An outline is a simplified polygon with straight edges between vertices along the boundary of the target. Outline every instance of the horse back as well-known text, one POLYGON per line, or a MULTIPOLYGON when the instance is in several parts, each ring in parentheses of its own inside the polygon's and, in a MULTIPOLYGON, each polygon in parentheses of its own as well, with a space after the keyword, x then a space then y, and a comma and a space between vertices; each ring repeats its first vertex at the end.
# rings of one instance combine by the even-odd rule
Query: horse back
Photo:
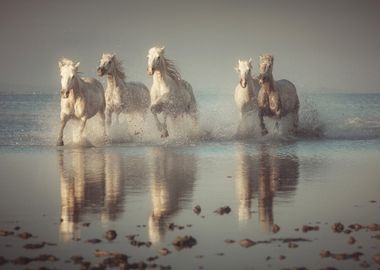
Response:
POLYGON ((135 110, 136 109, 140 109, 143 110, 150 106, 150 95, 149 90, 146 85, 140 82, 128 82, 124 85, 126 86, 126 91, 123 92, 123 102, 127 104, 129 104, 129 106, 136 106, 135 110))
POLYGON ((280 96, 283 114, 286 114, 292 112, 298 112, 299 106, 299 100, 296 88, 294 84, 289 81, 285 79, 283 79, 275 82, 275 88, 277 89, 280 96))
POLYGON ((82 78, 83 82, 83 89, 82 89, 85 96, 87 111, 89 115, 89 117, 91 117, 97 113, 97 112, 104 111, 105 107, 105 102, 104 89, 102 85, 99 81, 94 78, 90 78, 86 77, 87 78, 82 78))

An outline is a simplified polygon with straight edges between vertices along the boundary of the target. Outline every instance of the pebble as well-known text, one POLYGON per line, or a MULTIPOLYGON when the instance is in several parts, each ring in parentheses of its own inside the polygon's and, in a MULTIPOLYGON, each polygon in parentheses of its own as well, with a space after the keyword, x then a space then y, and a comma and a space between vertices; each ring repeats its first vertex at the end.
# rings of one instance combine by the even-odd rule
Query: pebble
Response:
POLYGON ((348 244, 353 245, 356 241, 356 239, 352 236, 351 235, 348 239, 348 244))
POLYGON ((85 227, 89 227, 90 226, 90 222, 86 222, 81 224, 83 225, 81 226, 85 227))
POLYGON ((251 240, 247 238, 245 239, 240 240, 239 244, 240 244, 241 247, 247 248, 253 246, 255 244, 254 241, 251 240))
POLYGON ((380 253, 377 254, 372 257, 373 261, 374 261, 378 264, 380 264, 380 253))
POLYGON ((235 243, 235 240, 230 239, 226 239, 225 241, 224 239, 224 242, 230 244, 235 243))
POLYGON ((32 234, 31 234, 27 232, 23 232, 19 234, 18 233, 18 237, 25 240, 30 238, 31 236, 32 238, 32 234))
POLYGON ((380 224, 369 224, 368 226, 367 224, 367 229, 371 231, 380 231, 380 224))
POLYGON ((20 230, 22 228, 19 226, 15 226, 14 229, 16 231, 20 230))
POLYGON ((105 238, 109 241, 110 241, 114 240, 117 236, 117 234, 115 230, 108 230, 105 234, 105 238))
POLYGON ((74 255, 70 257, 70 260, 75 264, 81 264, 84 259, 82 256, 78 255, 74 255))
POLYGON ((298 246, 296 243, 290 242, 288 244, 289 249, 290 248, 297 248, 298 246))
POLYGON ((275 233, 279 232, 280 230, 280 226, 276 224, 273 224, 272 228, 272 232, 275 233))
POLYGON ((332 228, 333 231, 337 233, 341 233, 344 229, 344 225, 342 223, 338 222, 338 223, 333 224, 331 228, 332 228))
POLYGON ((198 215, 201 213, 201 207, 198 205, 197 205, 193 208, 193 212, 198 215))
POLYGON ((165 256, 171 253, 169 249, 165 248, 161 248, 159 252, 161 254, 159 255, 165 256))
POLYGON ((180 250, 184 248, 190 248, 195 245, 197 244, 197 240, 193 237, 188 235, 182 236, 184 237, 178 236, 174 241, 173 239, 172 243, 178 250, 180 250))
POLYGON ((0 232, 0 236, 7 236, 15 234, 13 233, 15 232, 1 229, 0 232))
POLYGON ((303 225, 302 230, 305 234, 306 233, 310 231, 319 231, 319 226, 315 226, 303 225))
POLYGON ((352 224, 348 226, 350 228, 356 231, 360 230, 364 227, 362 225, 358 224, 352 224))
POLYGON ((279 260, 283 260, 287 258, 285 257, 287 256, 281 255, 279 256, 279 260))
POLYGON ((89 239, 85 242, 87 243, 96 244, 101 242, 103 242, 99 239, 93 238, 95 239, 89 239))
POLYGON ((26 249, 39 249, 44 247, 46 243, 44 242, 40 243, 31 244, 33 243, 25 244, 23 247, 26 249))
POLYGON ((228 206, 225 206, 221 207, 214 211, 214 213, 216 213, 220 215, 229 214, 231 212, 231 208, 228 206))
POLYGON ((363 253, 359 252, 355 252, 351 254, 347 253, 333 253, 327 250, 323 250, 320 252, 320 256, 323 258, 329 258, 327 257, 333 258, 337 260, 345 260, 350 259, 359 260, 363 253))

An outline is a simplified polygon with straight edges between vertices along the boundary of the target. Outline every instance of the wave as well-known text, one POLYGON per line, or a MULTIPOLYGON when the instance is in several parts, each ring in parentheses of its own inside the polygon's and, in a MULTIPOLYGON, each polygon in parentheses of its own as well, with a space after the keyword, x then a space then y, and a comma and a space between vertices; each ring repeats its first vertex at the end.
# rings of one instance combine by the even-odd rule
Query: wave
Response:
MULTIPOLYGON (((125 116, 121 117, 119 125, 113 125, 110 131, 111 144, 173 145, 180 144, 195 144, 205 142, 214 142, 241 140, 294 140, 317 139, 375 139, 380 138, 380 119, 377 105, 373 107, 369 106, 370 110, 364 112, 359 105, 355 112, 355 100, 351 101, 350 110, 338 110, 329 97, 323 99, 306 97, 301 98, 301 105, 299 115, 299 128, 297 136, 291 136, 289 132, 290 126, 290 119, 286 117, 280 121, 280 128, 276 128, 276 121, 269 119, 265 120, 270 135, 262 137, 260 133, 259 123, 256 113, 248 114, 239 125, 240 120, 232 99, 223 96, 218 100, 204 98, 200 100, 200 119, 198 127, 191 126, 188 120, 179 118, 174 123, 168 122, 170 137, 162 139, 156 128, 153 117, 149 115, 143 129, 143 134, 136 132, 135 126, 142 126, 139 122, 125 116)), ((0 107, 0 145, 27 145, 54 146, 59 129, 59 100, 52 98, 36 102, 32 96, 32 100, 28 100, 28 108, 24 108, 23 103, 18 100, 13 107, 9 105, 0 107), (32 106, 34 101, 39 106, 32 106)), ((80 140, 78 134, 78 123, 71 121, 67 125, 64 138, 67 146, 100 146, 105 144, 101 135, 102 131, 99 119, 96 117, 89 120, 85 130, 85 139, 80 140)))

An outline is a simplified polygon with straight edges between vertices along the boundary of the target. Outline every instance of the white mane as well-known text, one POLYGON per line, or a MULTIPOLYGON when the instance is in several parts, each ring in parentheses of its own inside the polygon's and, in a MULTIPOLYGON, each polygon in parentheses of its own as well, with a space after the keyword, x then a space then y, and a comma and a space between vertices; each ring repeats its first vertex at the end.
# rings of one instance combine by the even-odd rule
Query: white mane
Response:
POLYGON ((105 61, 104 62, 108 61, 112 61, 114 65, 114 69, 115 75, 124 80, 126 79, 126 77, 123 66, 122 65, 122 61, 118 59, 117 58, 115 54, 107 53, 103 53, 101 61, 105 61))

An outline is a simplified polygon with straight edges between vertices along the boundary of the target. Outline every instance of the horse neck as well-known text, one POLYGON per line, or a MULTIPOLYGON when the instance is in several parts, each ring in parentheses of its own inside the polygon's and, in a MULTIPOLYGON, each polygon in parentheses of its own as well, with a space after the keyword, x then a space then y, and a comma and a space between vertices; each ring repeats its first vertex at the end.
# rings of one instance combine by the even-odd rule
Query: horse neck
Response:
POLYGON ((161 83, 163 83, 168 86, 172 83, 178 85, 178 80, 176 80, 169 76, 168 69, 166 65, 166 59, 164 59, 164 60, 160 62, 159 71, 158 69, 155 73, 156 76, 154 76, 156 80, 156 82, 161 83))
POLYGON ((254 85, 254 81, 252 76, 250 74, 249 76, 246 80, 247 84, 247 88, 251 90, 254 90, 255 86, 254 85))
POLYGON ((274 75, 270 74, 270 78, 269 81, 264 83, 262 87, 266 92, 270 92, 274 91, 274 81, 273 76, 274 75))
POLYGON ((84 82, 82 78, 80 76, 76 76, 76 77, 73 88, 74 96, 76 98, 80 96, 83 96, 83 86, 84 82))
POLYGON ((107 89, 111 90, 112 91, 120 91, 120 88, 124 88, 125 84, 125 82, 123 78, 119 75, 117 71, 114 70, 112 73, 107 76, 107 89))

